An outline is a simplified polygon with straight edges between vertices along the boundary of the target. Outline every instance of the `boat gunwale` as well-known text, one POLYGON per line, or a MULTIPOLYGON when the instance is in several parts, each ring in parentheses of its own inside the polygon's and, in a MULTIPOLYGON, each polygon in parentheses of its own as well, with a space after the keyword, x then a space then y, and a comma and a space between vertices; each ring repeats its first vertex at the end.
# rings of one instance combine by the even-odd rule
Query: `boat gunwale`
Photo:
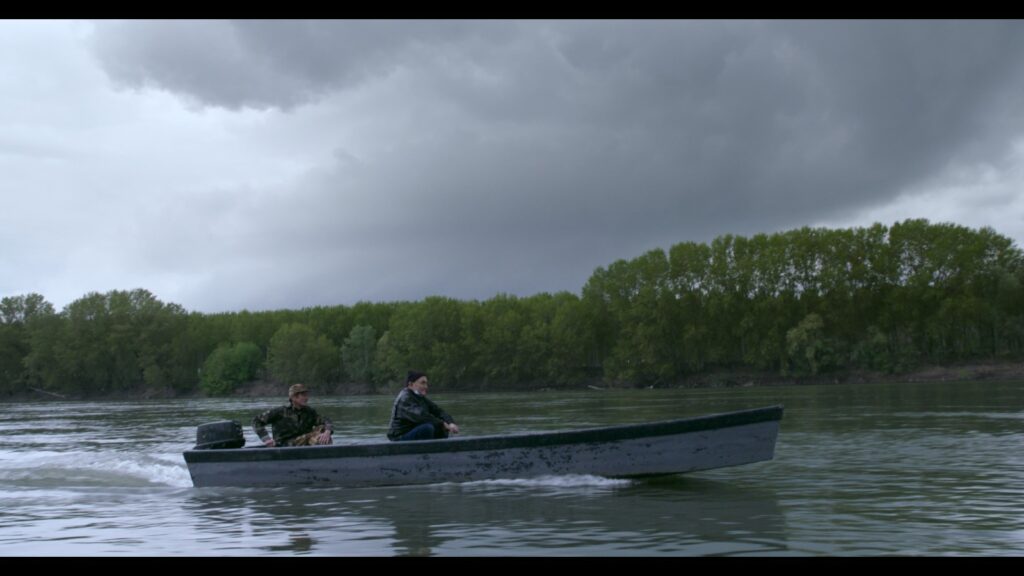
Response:
POLYGON ((781 420, 783 413, 783 405, 657 422, 565 430, 533 432, 504 435, 489 435, 409 442, 396 442, 388 441, 370 444, 338 444, 323 446, 270 448, 261 446, 231 449, 191 449, 184 452, 186 463, 214 463, 289 460, 329 459, 448 453, 546 447, 576 444, 603 443, 699 432, 781 420))

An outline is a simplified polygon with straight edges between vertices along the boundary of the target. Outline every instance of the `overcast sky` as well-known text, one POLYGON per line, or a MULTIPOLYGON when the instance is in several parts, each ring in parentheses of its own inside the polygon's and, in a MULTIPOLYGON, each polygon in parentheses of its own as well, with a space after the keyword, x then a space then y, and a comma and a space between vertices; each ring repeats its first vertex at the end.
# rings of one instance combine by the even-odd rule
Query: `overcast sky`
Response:
POLYGON ((992 228, 1022 245, 1024 226, 1024 24, 1017 22, 496 21, 459 22, 1 21, 0 26, 0 297, 39 292, 59 309, 92 291, 148 289, 161 299, 202 313, 421 299, 430 295, 483 300, 502 292, 523 296, 565 290, 578 293, 596 267, 685 241, 706 242, 726 233, 753 235, 809 226, 849 227, 914 218, 992 228))

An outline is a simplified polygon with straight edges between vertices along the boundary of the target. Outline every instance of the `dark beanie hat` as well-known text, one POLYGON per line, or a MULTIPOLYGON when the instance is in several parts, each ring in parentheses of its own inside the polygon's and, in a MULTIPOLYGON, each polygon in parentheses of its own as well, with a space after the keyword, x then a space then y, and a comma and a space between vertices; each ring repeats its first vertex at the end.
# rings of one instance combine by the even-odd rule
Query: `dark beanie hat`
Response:
POLYGON ((409 371, 407 376, 406 383, 407 385, 413 382, 426 375, 424 373, 416 371, 409 371))

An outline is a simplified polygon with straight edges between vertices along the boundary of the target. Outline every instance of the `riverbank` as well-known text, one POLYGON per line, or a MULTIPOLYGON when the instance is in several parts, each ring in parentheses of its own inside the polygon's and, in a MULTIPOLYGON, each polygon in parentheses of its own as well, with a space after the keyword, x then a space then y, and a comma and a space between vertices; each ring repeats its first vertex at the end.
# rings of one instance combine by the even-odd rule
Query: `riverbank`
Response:
POLYGON ((999 363, 993 362, 946 366, 928 366, 901 373, 891 373, 860 370, 822 374, 814 376, 785 376, 777 374, 752 371, 725 371, 694 375, 685 379, 670 387, 677 388, 695 388, 814 385, 835 384, 937 382, 976 381, 1011 381, 1024 380, 1024 363, 999 363))
MULTIPOLYGON (((610 383, 596 379, 578 384, 559 386, 548 383, 521 384, 501 386, 499 390, 512 392, 587 389, 594 390, 652 388, 718 388, 873 383, 949 382, 964 381, 1024 381, 1024 362, 992 362, 947 366, 929 366, 899 374, 865 371, 836 372, 814 376, 789 376, 749 370, 723 370, 693 375, 667 385, 645 386, 626 382, 610 383)), ((198 390, 183 394, 167 389, 154 389, 89 396, 63 394, 32 387, 2 398, 0 402, 43 401, 111 400, 112 401, 203 398, 204 394, 198 390)), ((396 393, 401 384, 383 385, 350 382, 315 386, 313 391, 319 396, 358 396, 396 393)), ((286 396, 288 385, 270 381, 254 381, 242 385, 233 392, 232 397, 265 397, 286 396)), ((471 385, 460 387, 460 391, 471 392, 496 391, 497 386, 471 385)), ((443 385, 436 387, 438 392, 444 392, 443 385)))

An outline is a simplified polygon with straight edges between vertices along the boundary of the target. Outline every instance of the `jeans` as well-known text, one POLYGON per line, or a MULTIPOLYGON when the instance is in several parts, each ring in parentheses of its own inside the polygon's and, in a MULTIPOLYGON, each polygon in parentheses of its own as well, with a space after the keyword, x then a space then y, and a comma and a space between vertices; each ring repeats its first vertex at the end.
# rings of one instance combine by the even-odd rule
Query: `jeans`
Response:
POLYGON ((397 441, 426 440, 446 437, 437 435, 434 424, 429 423, 422 423, 400 437, 397 441))

